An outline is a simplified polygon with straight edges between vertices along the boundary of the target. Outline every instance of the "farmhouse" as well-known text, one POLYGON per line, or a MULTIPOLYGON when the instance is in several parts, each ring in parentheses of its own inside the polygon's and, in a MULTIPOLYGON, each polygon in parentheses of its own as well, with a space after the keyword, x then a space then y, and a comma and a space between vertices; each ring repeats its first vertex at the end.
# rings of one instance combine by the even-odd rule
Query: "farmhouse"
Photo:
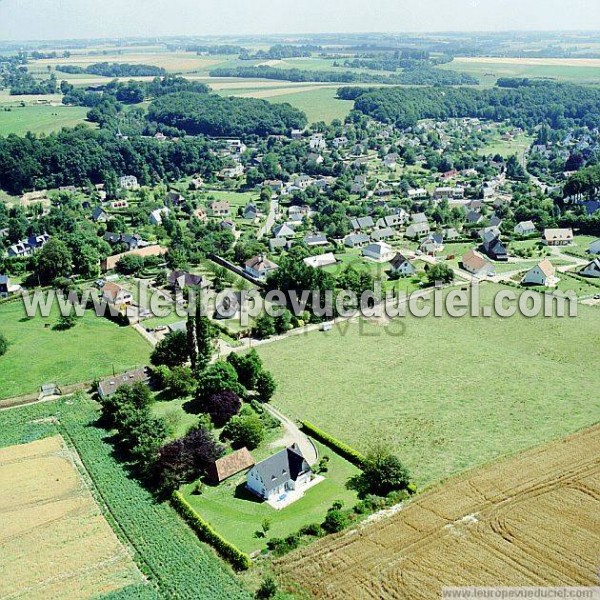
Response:
POLYGON ((562 246, 571 244, 573 241, 573 232, 571 228, 567 229, 544 229, 544 243, 550 246, 562 246))
POLYGON ((255 464, 255 460, 246 447, 244 447, 218 459, 208 467, 208 476, 210 480, 216 483, 220 483, 232 476, 251 467, 255 464))
POLYGON ((255 465, 249 472, 247 476, 247 488, 261 499, 274 502, 289 491, 300 491, 308 485, 311 479, 312 471, 298 446, 295 444, 287 448, 255 465))
POLYGON ((103 400, 116 392, 121 387, 125 385, 131 385, 138 382, 146 384, 150 381, 149 371, 145 368, 141 368, 119 375, 114 375, 111 377, 101 381, 98 386, 98 396, 103 400))
POLYGON ((416 272, 416 268, 410 263, 406 257, 400 253, 397 253, 395 257, 390 261, 391 270, 393 274, 403 276, 408 276, 412 275, 416 272))
POLYGON ((555 276, 555 269, 551 262, 546 258, 537 265, 528 271, 524 276, 521 283, 525 285, 540 285, 548 287, 554 286, 558 281, 555 276))
POLYGON ((266 279, 269 273, 278 268, 277 265, 268 259, 261 255, 259 255, 249 259, 245 263, 245 270, 248 274, 257 279, 266 279))
POLYGON ((471 248, 466 254, 464 254, 461 260, 462 268, 473 275, 479 278, 493 276, 495 272, 493 265, 486 260, 483 256, 471 248))
POLYGON ((362 253, 364 257, 370 258, 378 262, 386 262, 390 260, 394 255, 394 251, 392 247, 388 244, 384 242, 377 242, 371 244, 363 249, 362 253))
POLYGON ((600 258, 596 258, 586 265, 579 273, 584 276, 596 278, 600 278, 600 258))

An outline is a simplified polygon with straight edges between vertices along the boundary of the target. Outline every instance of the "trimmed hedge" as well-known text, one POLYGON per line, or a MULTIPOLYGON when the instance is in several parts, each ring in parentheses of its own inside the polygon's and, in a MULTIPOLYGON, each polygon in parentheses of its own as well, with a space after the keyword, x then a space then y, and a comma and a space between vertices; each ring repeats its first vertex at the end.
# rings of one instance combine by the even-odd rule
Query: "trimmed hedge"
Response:
POLYGON ((317 427, 313 424, 307 421, 302 421, 302 429, 355 465, 361 469, 365 461, 365 456, 353 448, 330 435, 317 427))
POLYGON ((222 558, 226 560, 237 570, 246 570, 250 568, 252 564, 250 557, 219 535, 209 524, 205 522, 179 492, 174 491, 171 499, 173 506, 178 513, 188 524, 191 527, 201 540, 212 546, 219 554, 222 558))

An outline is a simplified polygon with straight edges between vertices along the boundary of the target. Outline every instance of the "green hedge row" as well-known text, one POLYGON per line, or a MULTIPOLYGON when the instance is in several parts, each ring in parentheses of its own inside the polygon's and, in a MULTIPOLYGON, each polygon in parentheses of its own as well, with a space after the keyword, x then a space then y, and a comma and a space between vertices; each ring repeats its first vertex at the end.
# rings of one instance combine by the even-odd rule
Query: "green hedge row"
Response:
POLYGON ((302 429, 324 444, 345 458, 350 462, 361 468, 365 461, 365 456, 353 448, 330 435, 317 427, 313 424, 307 421, 302 421, 302 429))
POLYGON ((172 496, 172 503, 175 509, 195 532, 201 540, 212 546, 215 550, 237 570, 246 570, 250 568, 252 564, 250 557, 219 535, 209 524, 204 521, 178 491, 175 491, 172 496))

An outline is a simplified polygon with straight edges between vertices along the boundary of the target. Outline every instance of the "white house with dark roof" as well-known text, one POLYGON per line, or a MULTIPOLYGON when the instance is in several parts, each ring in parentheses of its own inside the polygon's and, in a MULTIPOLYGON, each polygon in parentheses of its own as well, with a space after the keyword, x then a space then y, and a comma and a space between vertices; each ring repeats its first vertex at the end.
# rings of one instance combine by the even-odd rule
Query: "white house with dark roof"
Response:
POLYGON ((269 273, 278 268, 277 265, 268 259, 261 255, 259 255, 249 259, 245 263, 244 269, 248 274, 257 279, 266 279, 269 273))
POLYGON ((284 499, 289 492, 300 492, 311 483, 312 471, 298 446, 295 444, 254 465, 247 474, 247 488, 258 497, 268 502, 276 502, 284 499))
POLYGON ((521 236, 530 235, 536 233, 536 229, 535 224, 531 221, 522 221, 517 224, 514 229, 514 233, 521 236))
POLYGON ((362 250, 362 255, 367 258, 369 258, 378 262, 387 262, 392 259, 395 253, 392 247, 388 244, 384 242, 377 242, 369 245, 362 250))
POLYGON ((390 262, 391 270, 393 274, 401 276, 408 276, 412 275, 416 272, 416 268, 414 266, 403 254, 397 253, 394 258, 390 262))
POLYGON ((587 277, 600 278, 600 258, 596 258, 586 265, 580 272, 580 274, 587 277))

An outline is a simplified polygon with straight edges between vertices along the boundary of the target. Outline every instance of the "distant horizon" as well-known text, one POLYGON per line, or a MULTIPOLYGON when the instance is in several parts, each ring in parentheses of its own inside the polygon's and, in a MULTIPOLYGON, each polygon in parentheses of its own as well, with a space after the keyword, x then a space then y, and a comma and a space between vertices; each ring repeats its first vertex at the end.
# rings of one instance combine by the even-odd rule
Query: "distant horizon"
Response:
POLYGON ((0 39, 0 44, 19 43, 38 43, 82 41, 98 42, 107 41, 158 41, 178 39, 201 39, 214 40, 221 39, 294 38, 343 35, 352 36, 407 36, 411 37, 428 36, 454 36, 463 34, 467 35, 490 34, 499 36, 509 34, 596 34, 600 36, 600 29, 547 29, 515 30, 454 30, 406 31, 366 31, 362 32, 346 31, 298 32, 250 33, 204 34, 133 35, 121 36, 87 37, 0 39))
POLYGON ((588 32, 589 23, 600 23, 600 4, 595 0, 423 0, 417 5, 409 0, 373 0, 367 5, 361 0, 304 0, 300 3, 292 0, 255 0, 251 3, 244 0, 204 0, 200 3, 190 0, 129 0, 126 4, 119 0, 104 0, 100 6, 90 0, 0 0, 0 42, 54 42, 71 40, 199 37, 294 36, 336 34, 458 34, 519 33, 588 32))

